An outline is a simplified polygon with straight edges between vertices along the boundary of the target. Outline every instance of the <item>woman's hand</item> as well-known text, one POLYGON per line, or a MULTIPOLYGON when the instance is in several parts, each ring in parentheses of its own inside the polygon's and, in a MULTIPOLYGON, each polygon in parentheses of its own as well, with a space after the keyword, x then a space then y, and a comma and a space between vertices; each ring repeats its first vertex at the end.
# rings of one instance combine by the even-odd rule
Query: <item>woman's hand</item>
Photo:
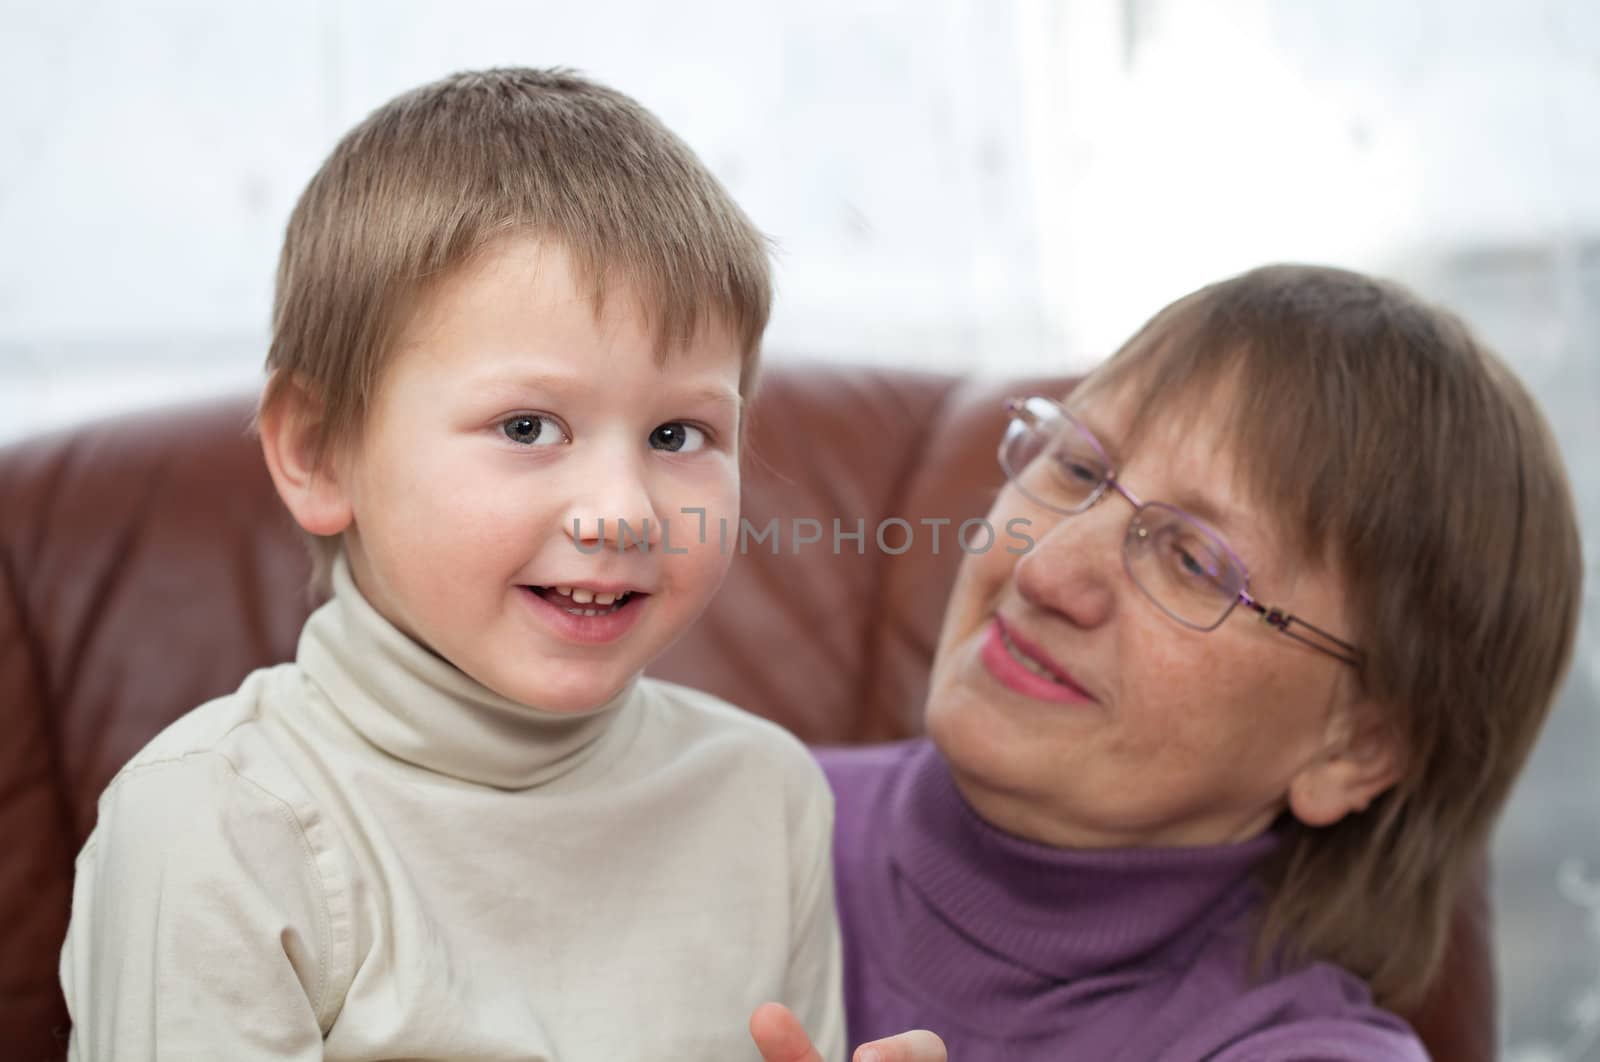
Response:
MULTIPOLYGON (((765 1062, 825 1062, 792 1012, 780 1004, 767 1003, 758 1008, 751 1017, 749 1028, 765 1062)), ((938 1036, 926 1030, 914 1030, 861 1045, 853 1054, 853 1062, 948 1062, 945 1046, 938 1036)))

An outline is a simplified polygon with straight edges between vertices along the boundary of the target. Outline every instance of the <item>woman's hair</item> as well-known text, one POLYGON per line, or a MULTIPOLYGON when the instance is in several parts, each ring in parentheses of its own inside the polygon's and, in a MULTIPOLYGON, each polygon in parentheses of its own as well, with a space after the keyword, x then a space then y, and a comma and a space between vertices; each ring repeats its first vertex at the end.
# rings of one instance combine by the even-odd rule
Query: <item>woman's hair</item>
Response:
POLYGON ((1156 416, 1221 415, 1246 491, 1304 556, 1339 575, 1353 629, 1339 633, 1363 649, 1359 678, 1364 696, 1379 706, 1403 749, 1405 774, 1367 809, 1322 829, 1287 822, 1284 842, 1264 871, 1270 895, 1257 953, 1329 959, 1367 978, 1381 1002, 1401 1009, 1415 1003, 1441 959, 1453 907, 1554 699, 1571 653, 1580 605, 1582 562, 1573 502, 1556 444, 1536 404, 1512 373, 1455 317, 1393 283, 1335 269, 1284 265, 1264 267, 1202 289, 1165 308, 1084 383, 1079 393, 1126 388, 1134 403, 1133 432, 1156 416))
MULTIPOLYGON (((567 71, 512 68, 460 73, 405 93, 377 109, 343 138, 306 187, 289 221, 278 270, 264 409, 296 386, 319 406, 312 440, 318 461, 358 435, 396 341, 426 284, 460 266, 501 236, 518 233, 549 241, 568 252, 577 281, 599 313, 609 292, 631 296, 656 330, 660 357, 714 321, 732 329, 742 348, 741 393, 752 390, 772 295, 766 240, 688 147, 631 98, 567 71)), ((338 541, 317 539, 312 549, 321 573, 338 541)))

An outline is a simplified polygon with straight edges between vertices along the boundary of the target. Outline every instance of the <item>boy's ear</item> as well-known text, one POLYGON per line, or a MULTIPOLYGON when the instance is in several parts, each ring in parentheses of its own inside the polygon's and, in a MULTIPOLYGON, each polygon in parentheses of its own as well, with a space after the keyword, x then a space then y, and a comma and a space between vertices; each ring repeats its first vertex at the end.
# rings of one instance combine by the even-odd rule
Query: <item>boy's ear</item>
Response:
POLYGON ((288 381, 259 412, 258 423, 264 457, 275 488, 296 522, 307 532, 321 536, 339 535, 350 526, 353 516, 349 500, 331 460, 318 461, 317 450, 321 405, 300 381, 288 381))
POLYGON ((1328 734, 1330 739, 1317 759, 1300 770, 1291 781, 1288 796, 1289 809, 1300 822, 1312 827, 1332 825, 1348 815, 1364 811, 1372 801, 1396 784, 1403 776, 1406 760, 1404 744, 1399 734, 1389 726, 1375 706, 1365 703, 1351 706, 1328 734))

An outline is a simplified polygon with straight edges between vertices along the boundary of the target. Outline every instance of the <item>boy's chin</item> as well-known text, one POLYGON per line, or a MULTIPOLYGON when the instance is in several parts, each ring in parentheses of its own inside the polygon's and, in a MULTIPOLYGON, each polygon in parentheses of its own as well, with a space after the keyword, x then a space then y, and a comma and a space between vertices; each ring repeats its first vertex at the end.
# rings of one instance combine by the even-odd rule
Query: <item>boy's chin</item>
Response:
POLYGON ((559 715, 579 716, 592 713, 605 707, 637 679, 637 673, 619 684, 610 686, 597 685, 589 688, 564 688, 557 690, 533 687, 524 690, 506 694, 510 699, 536 710, 559 715))
POLYGON ((545 658, 513 668, 496 668, 484 660, 469 661, 451 660, 455 667, 477 683, 501 697, 534 711, 566 716, 580 716, 600 710, 633 685, 642 674, 642 669, 618 675, 616 668, 602 675, 594 666, 545 658), (591 673, 573 675, 577 670, 591 673))

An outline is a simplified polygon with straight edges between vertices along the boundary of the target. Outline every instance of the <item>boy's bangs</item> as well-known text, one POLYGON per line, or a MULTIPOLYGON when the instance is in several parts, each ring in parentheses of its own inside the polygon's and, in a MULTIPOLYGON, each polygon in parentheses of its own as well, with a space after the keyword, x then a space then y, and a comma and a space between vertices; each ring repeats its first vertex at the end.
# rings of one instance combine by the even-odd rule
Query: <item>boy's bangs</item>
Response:
POLYGON ((663 363, 716 328, 726 329, 744 354, 748 374, 767 322, 769 298, 765 274, 758 269, 746 272, 741 261, 717 276, 704 267, 703 257, 690 254, 687 247, 663 248, 638 239, 597 238, 594 234, 567 231, 524 213, 469 227, 471 250, 423 267, 424 281, 414 289, 419 294, 427 289, 426 278, 444 276, 486 255, 503 240, 523 234, 565 251, 575 284, 598 320, 613 299, 625 299, 653 336, 656 359, 663 363))
POLYGON ((747 367, 765 329, 768 313, 764 275, 737 276, 738 266, 721 275, 713 275, 698 256, 666 248, 627 246, 594 246, 574 249, 567 240, 556 237, 571 254, 576 280, 584 289, 598 318, 611 298, 627 298, 655 337, 655 354, 660 363, 704 337, 709 330, 726 329, 746 355, 747 367))

